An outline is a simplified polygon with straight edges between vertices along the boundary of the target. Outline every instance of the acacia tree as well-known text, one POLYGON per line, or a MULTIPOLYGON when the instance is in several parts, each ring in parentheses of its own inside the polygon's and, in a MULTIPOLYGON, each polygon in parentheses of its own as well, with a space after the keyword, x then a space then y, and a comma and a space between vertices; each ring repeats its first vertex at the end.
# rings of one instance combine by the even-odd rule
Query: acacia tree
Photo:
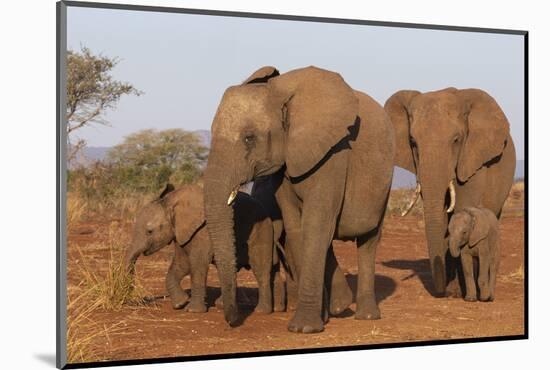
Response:
POLYGON ((139 95, 143 93, 128 83, 114 80, 110 73, 119 62, 119 58, 111 58, 100 55, 94 55, 87 47, 82 47, 80 52, 69 50, 67 54, 67 103, 66 108, 68 151, 68 161, 73 160, 78 152, 85 146, 85 141, 81 139, 71 142, 71 138, 75 131, 83 127, 93 124, 109 125, 103 116, 104 110, 114 108, 121 97, 128 94, 139 95))
POLYGON ((142 191, 157 191, 169 181, 179 184, 192 182, 199 177, 204 167, 207 158, 208 148, 203 145, 197 134, 180 129, 170 129, 159 131, 152 129, 146 129, 127 136, 122 143, 115 146, 108 152, 107 161, 116 168, 120 183, 124 187, 142 191))

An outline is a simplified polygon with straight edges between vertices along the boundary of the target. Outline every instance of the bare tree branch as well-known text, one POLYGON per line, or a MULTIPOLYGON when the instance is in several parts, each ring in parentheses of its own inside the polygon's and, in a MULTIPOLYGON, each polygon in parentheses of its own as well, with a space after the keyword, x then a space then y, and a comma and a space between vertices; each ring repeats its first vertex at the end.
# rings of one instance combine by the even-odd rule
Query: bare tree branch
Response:
MULTIPOLYGON (((69 135, 80 128, 94 124, 109 125, 103 116, 106 110, 115 108, 122 95, 134 95, 138 96, 143 93, 128 83, 114 80, 110 74, 112 70, 119 62, 119 58, 110 58, 100 55, 94 55, 88 48, 82 47, 80 52, 68 51, 67 56, 67 100, 66 111, 68 144, 70 145, 69 135)), ((80 145, 73 145, 71 149, 81 150, 85 145, 84 141, 79 140, 80 145)))

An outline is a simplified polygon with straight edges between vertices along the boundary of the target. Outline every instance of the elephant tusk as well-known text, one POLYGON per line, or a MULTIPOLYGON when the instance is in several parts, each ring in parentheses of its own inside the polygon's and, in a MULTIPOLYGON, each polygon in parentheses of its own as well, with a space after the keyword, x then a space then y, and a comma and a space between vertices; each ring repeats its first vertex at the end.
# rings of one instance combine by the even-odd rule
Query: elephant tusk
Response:
POLYGON ((230 206, 234 201, 237 195, 238 191, 240 187, 241 186, 237 186, 230 194, 227 201, 227 205, 230 206))
POLYGON ((402 217, 406 216, 410 211, 413 207, 417 201, 421 191, 421 187, 420 183, 417 183, 414 195, 407 207, 401 214, 402 217))
POLYGON ((456 202, 456 193, 453 180, 451 180, 449 184, 450 198, 450 204, 446 212, 449 213, 450 213, 454 210, 456 202))

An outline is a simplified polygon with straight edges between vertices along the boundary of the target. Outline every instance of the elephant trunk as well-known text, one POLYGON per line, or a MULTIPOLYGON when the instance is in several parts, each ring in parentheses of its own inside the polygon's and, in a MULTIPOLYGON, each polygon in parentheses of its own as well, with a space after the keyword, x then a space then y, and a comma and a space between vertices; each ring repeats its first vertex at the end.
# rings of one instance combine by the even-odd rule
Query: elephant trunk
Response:
POLYGON ((204 177, 205 214, 208 232, 220 280, 225 320, 232 326, 236 325, 238 318, 238 308, 236 300, 236 255, 233 208, 228 203, 230 195, 240 183, 234 174, 227 175, 229 166, 216 163, 215 150, 212 150, 204 177))
POLYGON ((460 247, 459 242, 452 237, 449 240, 449 250, 452 256, 456 258, 460 257, 460 247))
POLYGON ((123 259, 123 266, 125 270, 133 280, 133 278, 135 271, 135 265, 138 258, 147 248, 145 243, 139 239, 141 238, 136 237, 136 233, 135 230, 133 235, 132 240, 127 249, 125 255, 123 259))
POLYGON ((424 202, 424 207, 425 229, 427 240, 430 263, 434 285, 435 292, 438 294, 444 294, 446 287, 446 277, 445 256, 446 252, 445 237, 447 226, 447 218, 445 212, 443 199, 430 199, 432 196, 426 196, 424 202))

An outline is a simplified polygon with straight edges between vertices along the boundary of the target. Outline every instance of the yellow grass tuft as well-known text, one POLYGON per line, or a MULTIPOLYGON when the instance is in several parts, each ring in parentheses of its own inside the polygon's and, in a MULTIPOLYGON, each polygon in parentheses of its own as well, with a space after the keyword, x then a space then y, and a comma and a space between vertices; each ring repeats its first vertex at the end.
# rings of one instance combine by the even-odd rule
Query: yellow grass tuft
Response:
POLYGON ((522 263, 516 270, 506 275, 502 275, 500 278, 501 281, 508 282, 514 282, 512 281, 520 282, 524 280, 524 267, 522 263))
POLYGON ((81 283, 82 287, 89 292, 89 300, 95 306, 106 309, 114 310, 118 310, 125 304, 141 304, 146 293, 136 276, 133 276, 127 272, 123 262, 124 251, 127 243, 122 237, 123 233, 120 228, 114 222, 109 230, 109 232, 106 248, 109 252, 108 267, 106 272, 102 273, 90 267, 89 261, 89 257, 85 256, 80 248, 76 247, 82 261, 78 264, 81 283))
POLYGON ((67 197, 66 210, 67 228, 70 229, 74 227, 79 220, 80 222, 87 209, 87 204, 82 198, 75 195, 69 193, 67 197))
POLYGON ((67 314, 67 363, 88 362, 100 360, 101 353, 93 350, 92 341, 98 337, 103 336, 109 339, 109 335, 114 333, 121 329, 119 327, 123 322, 121 321, 110 326, 102 326, 91 318, 91 314, 100 306, 98 301, 90 303, 88 298, 91 294, 91 290, 84 290, 73 298, 71 294, 68 295, 67 314))

